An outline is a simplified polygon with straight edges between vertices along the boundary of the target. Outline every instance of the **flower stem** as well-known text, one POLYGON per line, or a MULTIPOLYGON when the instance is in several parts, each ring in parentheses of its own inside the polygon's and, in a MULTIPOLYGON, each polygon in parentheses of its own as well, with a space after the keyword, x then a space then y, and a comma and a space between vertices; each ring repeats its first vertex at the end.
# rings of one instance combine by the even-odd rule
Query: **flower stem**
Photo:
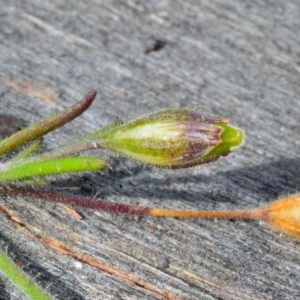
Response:
POLYGON ((263 220, 264 216, 265 208, 260 208, 251 210, 229 211, 195 211, 175 210, 171 210, 156 208, 144 207, 120 203, 113 203, 98 199, 94 199, 82 196, 69 195, 53 191, 50 192, 27 187, 7 186, 0 186, 0 194, 8 194, 17 196, 38 198, 46 201, 62 203, 97 210, 108 211, 114 213, 130 214, 143 216, 168 217, 193 218, 207 218, 230 219, 246 219, 263 220))
POLYGON ((20 161, 27 158, 35 152, 41 147, 43 140, 43 138, 41 137, 35 140, 27 147, 22 151, 16 155, 10 160, 8 161, 11 163, 15 162, 20 161))
POLYGON ((230 219, 261 219, 261 209, 246 210, 230 211, 180 211, 155 208, 151 208, 149 211, 149 215, 153 216, 162 217, 169 217, 192 218, 205 218, 230 219))

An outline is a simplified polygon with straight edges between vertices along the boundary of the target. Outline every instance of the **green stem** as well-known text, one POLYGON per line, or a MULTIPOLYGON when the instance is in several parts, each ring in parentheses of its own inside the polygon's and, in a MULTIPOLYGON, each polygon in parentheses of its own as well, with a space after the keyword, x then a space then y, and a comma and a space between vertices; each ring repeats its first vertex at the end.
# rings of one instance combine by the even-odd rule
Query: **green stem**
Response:
POLYGON ((38 139, 34 141, 26 148, 22 151, 16 155, 9 161, 10 163, 19 161, 25 159, 38 150, 42 144, 43 140, 42 136, 41 138, 38 139))
POLYGON ((0 269, 11 282, 30 299, 35 300, 42 300, 40 299, 47 300, 52 298, 31 279, 24 274, 14 262, 10 260, 4 252, 0 249, 0 269))
POLYGON ((51 159, 64 157, 69 156, 75 156, 80 154, 89 150, 101 149, 103 147, 101 143, 101 137, 104 133, 113 128, 122 124, 122 119, 116 118, 115 120, 107 125, 101 129, 96 131, 81 138, 74 142, 49 152, 47 152, 39 156, 39 158, 44 159, 51 159))

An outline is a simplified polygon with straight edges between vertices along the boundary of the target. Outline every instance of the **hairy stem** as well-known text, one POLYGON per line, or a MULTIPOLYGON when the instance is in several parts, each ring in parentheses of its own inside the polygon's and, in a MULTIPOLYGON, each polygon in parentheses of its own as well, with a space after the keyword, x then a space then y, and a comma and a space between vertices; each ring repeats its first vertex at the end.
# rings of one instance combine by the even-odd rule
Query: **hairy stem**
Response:
POLYGON ((18 196, 37 198, 52 202, 56 202, 98 210, 108 211, 114 213, 119 213, 146 216, 146 215, 160 217, 169 217, 192 218, 208 218, 231 219, 254 219, 258 220, 263 219, 264 208, 260 209, 237 211, 189 211, 171 210, 138 206, 119 203, 111 203, 103 200, 90 198, 82 196, 75 196, 52 191, 44 191, 27 187, 7 186, 0 186, 0 194, 8 194, 18 196))

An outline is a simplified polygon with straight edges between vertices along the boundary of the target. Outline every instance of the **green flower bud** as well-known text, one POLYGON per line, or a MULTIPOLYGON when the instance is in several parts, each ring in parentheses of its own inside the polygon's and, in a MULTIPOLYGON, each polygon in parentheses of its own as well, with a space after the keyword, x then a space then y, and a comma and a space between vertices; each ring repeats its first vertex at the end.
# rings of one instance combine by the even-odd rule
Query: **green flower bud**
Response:
POLYGON ((101 145, 105 148, 112 150, 130 157, 141 162, 161 167, 180 168, 184 168, 193 166, 212 161, 221 156, 227 155, 231 150, 239 146, 243 141, 245 132, 232 126, 228 125, 228 119, 217 119, 206 117, 192 111, 181 109, 169 109, 123 124, 109 127, 105 130, 101 132, 101 145))

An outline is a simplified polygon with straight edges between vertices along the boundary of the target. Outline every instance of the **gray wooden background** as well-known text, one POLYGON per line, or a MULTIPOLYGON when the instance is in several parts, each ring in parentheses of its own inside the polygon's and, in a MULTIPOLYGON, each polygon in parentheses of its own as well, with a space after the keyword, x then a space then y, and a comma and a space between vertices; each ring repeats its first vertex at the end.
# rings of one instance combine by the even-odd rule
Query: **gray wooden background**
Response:
MULTIPOLYGON (((278 197, 300 191, 300 1, 236 1, 230 0, 208 1, 138 1, 134 0, 76 1, 0 0, 0 78, 1 132, 2 136, 55 111, 73 104, 91 89, 98 89, 98 95, 94 104, 81 118, 45 138, 48 149, 101 127, 119 116, 125 120, 168 107, 189 107, 209 115, 232 118, 232 123, 246 130, 247 138, 242 148, 215 163, 191 169, 174 171, 148 168, 123 159, 111 160, 112 170, 100 173, 67 176, 49 179, 56 189, 91 196, 97 195, 110 201, 158 207, 185 209, 243 209, 266 205, 278 197), (163 48, 145 54, 150 36, 165 42, 163 48)), ((30 225, 76 249, 92 256, 112 267, 125 271, 162 292, 151 292, 148 288, 98 270, 54 251, 18 231, 6 217, 2 216, 0 222, 1 247, 6 249, 11 257, 22 262, 24 271, 32 276, 57 299, 300 299, 300 243, 275 231, 263 223, 243 221, 161 219, 148 217, 140 218, 76 209, 84 217, 80 221, 70 216, 63 207, 35 199, 22 199, 5 195, 0 201, 30 225)), ((1 274, 0 299, 25 299, 1 274)), ((109 153, 98 153, 109 158, 109 153)))

